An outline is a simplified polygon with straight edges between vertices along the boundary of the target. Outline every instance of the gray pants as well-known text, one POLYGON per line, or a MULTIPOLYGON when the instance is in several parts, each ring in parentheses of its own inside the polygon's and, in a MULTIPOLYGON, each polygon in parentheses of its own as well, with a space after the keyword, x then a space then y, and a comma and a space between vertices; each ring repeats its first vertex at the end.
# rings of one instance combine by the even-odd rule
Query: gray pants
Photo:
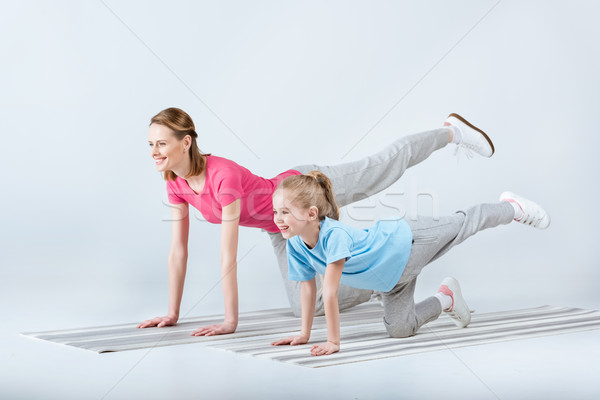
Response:
MULTIPOLYGON (((424 160, 434 151, 445 147, 449 141, 449 132, 445 127, 435 130, 407 136, 395 141, 377 153, 356 161, 333 166, 303 165, 292 168, 304 174, 314 170, 318 170, 327 175, 332 182, 338 205, 342 207, 375 194, 387 188, 398 180, 402 176, 406 169, 424 160)), ((275 233, 268 232, 274 249, 293 313, 297 316, 301 316, 301 299, 300 292, 301 282, 287 280, 288 269, 286 247, 286 241, 279 232, 275 233)), ((345 285, 340 285, 338 292, 338 299, 340 311, 370 300, 372 290, 357 289, 345 285)), ((316 274, 317 296, 315 309, 316 315, 324 315, 324 308, 322 297, 322 277, 316 274)))
POLYGON ((479 231, 509 223, 514 219, 514 207, 508 202, 501 202, 492 204, 481 204, 440 219, 436 221, 429 217, 420 217, 415 221, 407 221, 411 228, 414 240, 408 262, 400 279, 394 288, 390 292, 381 293, 384 307, 384 324, 388 333, 392 337, 406 337, 414 335, 421 326, 438 318, 442 311, 440 301, 434 297, 430 297, 416 304, 414 302, 414 293, 417 276, 426 265, 440 257, 452 248, 479 231))

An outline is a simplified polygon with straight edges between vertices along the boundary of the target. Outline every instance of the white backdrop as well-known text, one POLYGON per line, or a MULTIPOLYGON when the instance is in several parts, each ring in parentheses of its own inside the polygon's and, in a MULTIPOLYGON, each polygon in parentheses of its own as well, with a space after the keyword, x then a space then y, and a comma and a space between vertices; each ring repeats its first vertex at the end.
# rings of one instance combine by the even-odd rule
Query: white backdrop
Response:
MULTIPOLYGON (((137 321, 167 312, 167 261, 170 233, 165 183, 155 169, 147 148, 147 127, 151 116, 170 105, 185 109, 194 119, 203 151, 230 158, 259 175, 269 177, 301 163, 333 164, 357 159, 406 134, 439 127, 449 112, 458 112, 488 131, 498 150, 492 159, 455 160, 450 145, 413 169, 386 192, 345 211, 344 222, 368 227, 369 221, 352 221, 349 214, 374 219, 394 214, 381 202, 409 210, 411 188, 437 193, 442 214, 479 202, 495 201, 503 190, 512 190, 541 203, 552 215, 552 226, 542 232, 516 224, 481 233, 430 266, 422 275, 416 297, 431 294, 445 275, 457 276, 472 307, 483 311, 548 304, 598 308, 599 256, 595 207, 598 196, 598 105, 600 58, 597 43, 600 32, 596 17, 600 8, 595 2, 494 1, 364 2, 347 1, 311 2, 164 2, 130 1, 48 2, 5 2, 0 18, 0 126, 2 134, 2 207, 0 292, 3 318, 18 325, 22 331, 137 321)), ((218 242, 219 226, 193 219, 182 316, 222 312, 218 242)), ((268 237, 257 229, 241 228, 239 252, 240 310, 287 306, 287 301, 268 237)), ((431 203, 422 196, 418 210, 427 213, 431 203)))

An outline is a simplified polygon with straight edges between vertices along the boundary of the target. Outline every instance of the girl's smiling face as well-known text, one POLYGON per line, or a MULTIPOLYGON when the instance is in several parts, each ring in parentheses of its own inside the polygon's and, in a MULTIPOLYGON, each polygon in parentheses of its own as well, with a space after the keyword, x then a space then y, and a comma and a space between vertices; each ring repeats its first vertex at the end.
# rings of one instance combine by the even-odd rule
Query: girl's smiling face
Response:
POLYGON ((276 190, 273 196, 273 209, 274 221, 284 238, 287 239, 297 235, 306 236, 312 232, 314 223, 319 221, 317 208, 313 206, 308 209, 303 209, 296 206, 286 195, 285 190, 276 190))

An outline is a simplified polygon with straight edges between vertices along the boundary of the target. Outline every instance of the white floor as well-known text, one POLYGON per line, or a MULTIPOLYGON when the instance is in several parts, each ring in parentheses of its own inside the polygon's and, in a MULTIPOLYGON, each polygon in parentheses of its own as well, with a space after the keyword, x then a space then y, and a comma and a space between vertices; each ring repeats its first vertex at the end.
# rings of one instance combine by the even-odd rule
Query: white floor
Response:
MULTIPOLYGON (((77 309, 71 318, 55 318, 50 314, 39 314, 32 319, 32 304, 13 294, 9 307, 16 306, 3 319, 0 354, 0 394, 3 399, 119 399, 140 398, 151 399, 174 398, 329 398, 369 399, 373 398, 516 399, 593 399, 600 395, 600 383, 597 378, 600 369, 597 363, 600 358, 600 330, 433 352, 319 369, 313 369, 260 359, 197 345, 183 345, 114 353, 100 354, 20 336, 18 332, 38 328, 76 327, 76 321, 87 318, 77 309)), ((96 325, 122 321, 122 319, 99 314, 96 325)), ((66 291, 49 301, 56 302, 56 297, 67 298, 66 291)))
POLYGON ((595 331, 435 352, 320 369, 310 369, 244 356, 196 345, 176 346, 99 355, 81 350, 59 346, 18 336, 11 328, 5 335, 9 347, 2 349, 2 398, 12 399, 53 398, 59 399, 194 398, 339 398, 363 399, 396 397, 405 398, 486 399, 591 399, 599 396, 598 368, 600 331, 595 331))

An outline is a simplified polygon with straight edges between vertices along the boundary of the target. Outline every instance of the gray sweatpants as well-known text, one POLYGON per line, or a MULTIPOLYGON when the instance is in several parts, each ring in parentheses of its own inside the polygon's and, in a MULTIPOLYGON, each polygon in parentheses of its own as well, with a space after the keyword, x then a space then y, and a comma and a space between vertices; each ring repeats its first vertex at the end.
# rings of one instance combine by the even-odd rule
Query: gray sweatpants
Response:
MULTIPOLYGON (((447 128, 441 128, 436 130, 428 131, 404 137, 395 141, 380 151, 357 161, 331 166, 307 165, 298 166, 293 168, 304 174, 314 170, 318 170, 325 174, 331 180, 338 204, 341 207, 368 197, 377 193, 387 188, 394 183, 402 176, 406 169, 424 160, 434 151, 445 147, 449 141, 449 133, 447 128)), ((301 316, 301 299, 300 292, 301 282, 287 280, 288 269, 286 247, 286 241, 279 232, 275 233, 268 232, 276 255, 281 274, 283 278, 289 301, 294 315, 301 316)), ((338 299, 340 311, 369 300, 372 294, 371 290, 358 289, 341 284, 338 291, 338 299)), ((316 277, 317 289, 317 296, 315 309, 316 315, 324 315, 324 308, 322 297, 322 278, 318 273, 316 277)))
POLYGON ((429 217, 420 217, 415 221, 407 220, 413 234, 413 243, 408 261, 404 271, 399 281, 391 291, 381 293, 384 307, 384 324, 388 333, 392 337, 406 337, 414 335, 421 326, 438 318, 442 311, 440 301, 432 296, 416 304, 414 302, 414 293, 417 276, 426 265, 440 257, 452 248, 479 231, 509 223, 514 219, 514 208, 508 201, 491 204, 483 204, 472 207, 464 211, 458 211, 451 216, 443 217, 436 221, 429 217))

